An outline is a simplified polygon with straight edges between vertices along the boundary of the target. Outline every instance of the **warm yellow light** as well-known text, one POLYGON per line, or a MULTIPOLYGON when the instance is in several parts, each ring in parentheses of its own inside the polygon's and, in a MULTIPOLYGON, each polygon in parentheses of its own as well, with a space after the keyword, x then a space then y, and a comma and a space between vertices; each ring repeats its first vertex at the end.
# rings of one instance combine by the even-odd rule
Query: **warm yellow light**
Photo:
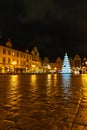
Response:
POLYGON ((14 56, 15 54, 13 51, 12 55, 14 56))
POLYGON ((28 67, 26 67, 26 70, 28 70, 28 67))
POLYGON ((16 65, 16 61, 13 61, 12 64, 15 65, 16 65))
POLYGON ((19 94, 20 97, 20 94, 18 90, 18 86, 19 80, 18 79, 18 75, 11 75, 9 79, 9 81, 10 85, 8 91, 8 95, 7 95, 9 99, 9 104, 12 106, 16 106, 17 103, 18 105, 18 100, 17 99, 19 94))
POLYGON ((36 65, 32 65, 32 67, 36 67, 36 65))
POLYGON ((87 61, 85 63, 87 66, 87 61))
POLYGON ((48 65, 48 69, 51 69, 50 65, 48 65))
MULTIPOLYGON (((31 92, 32 90, 33 94, 37 94, 35 93, 34 92, 38 91, 37 90, 37 83, 36 79, 37 81, 37 76, 35 75, 31 75, 31 79, 30 82, 31 80, 30 85, 30 90, 31 92)), ((33 95, 35 96, 37 95, 33 95)))
POLYGON ((54 69, 55 70, 57 70, 56 66, 54 69))
POLYGON ((84 69, 86 67, 83 66, 82 68, 84 69))
POLYGON ((74 73, 76 74, 80 74, 79 73, 78 69, 77 71, 75 69, 74 73))
POLYGON ((7 69, 8 73, 10 70, 9 66, 7 69))

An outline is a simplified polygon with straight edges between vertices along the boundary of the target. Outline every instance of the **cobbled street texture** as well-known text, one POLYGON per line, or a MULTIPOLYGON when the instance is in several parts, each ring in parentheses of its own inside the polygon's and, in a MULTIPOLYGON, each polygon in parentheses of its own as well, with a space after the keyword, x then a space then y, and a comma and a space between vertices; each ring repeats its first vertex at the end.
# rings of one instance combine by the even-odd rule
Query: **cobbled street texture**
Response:
POLYGON ((20 75, 1 75, 0 78, 0 130, 87 130, 87 75, 85 74, 74 75, 66 74, 60 75, 62 74, 38 74, 34 75, 22 74, 20 75))

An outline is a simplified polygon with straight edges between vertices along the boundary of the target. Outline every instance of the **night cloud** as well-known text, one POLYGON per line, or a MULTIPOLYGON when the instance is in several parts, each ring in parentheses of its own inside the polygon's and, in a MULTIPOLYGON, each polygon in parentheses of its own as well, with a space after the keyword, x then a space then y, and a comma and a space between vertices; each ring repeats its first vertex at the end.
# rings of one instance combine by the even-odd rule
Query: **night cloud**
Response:
POLYGON ((35 20, 35 21, 42 20, 47 16, 50 17, 51 13, 51 9, 53 11, 55 7, 54 2, 51 0, 45 0, 43 1, 39 0, 35 1, 37 0, 32 0, 28 1, 30 0, 25 0, 24 3, 25 12, 25 16, 23 18, 24 22, 31 22, 35 20))
POLYGON ((44 49, 43 54, 47 54, 47 52, 50 57, 52 53, 56 53, 53 55, 57 56, 59 53, 63 54, 65 50, 66 50, 73 53, 76 52, 82 54, 86 54, 86 49, 85 49, 87 42, 87 1, 85 0, 65 0, 37 0, 8 0, 10 1, 4 0, 0 0, 0 31, 5 33, 6 35, 8 34, 13 40, 14 43, 15 41, 15 46, 28 46, 30 47, 32 43, 39 43, 35 45, 38 45, 43 51, 44 49), (50 51, 47 50, 51 49, 50 50, 50 51), (52 44, 51 46, 49 45, 52 44))
POLYGON ((44 1, 39 0, 35 1, 37 0, 25 0, 23 1, 24 9, 24 14, 25 14, 23 18, 22 16, 22 19, 23 21, 28 23, 41 20, 48 21, 46 20, 50 21, 63 20, 67 19, 66 20, 76 19, 77 21, 77 17, 79 20, 79 17, 82 17, 86 15, 87 9, 86 7, 87 3, 84 3, 84 1, 74 1, 70 0, 72 1, 65 0, 67 1, 61 0, 62 1, 50 0, 42 0, 44 1))

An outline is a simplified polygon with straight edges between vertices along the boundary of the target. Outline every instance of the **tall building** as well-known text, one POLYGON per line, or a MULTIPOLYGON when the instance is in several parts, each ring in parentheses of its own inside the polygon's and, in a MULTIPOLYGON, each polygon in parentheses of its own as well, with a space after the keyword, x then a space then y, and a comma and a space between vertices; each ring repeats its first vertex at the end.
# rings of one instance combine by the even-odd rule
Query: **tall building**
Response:
POLYGON ((40 72, 41 74, 42 70, 42 66, 41 61, 37 47, 34 47, 31 52, 32 58, 32 63, 31 61, 32 64, 30 70, 31 73, 36 73, 40 72))

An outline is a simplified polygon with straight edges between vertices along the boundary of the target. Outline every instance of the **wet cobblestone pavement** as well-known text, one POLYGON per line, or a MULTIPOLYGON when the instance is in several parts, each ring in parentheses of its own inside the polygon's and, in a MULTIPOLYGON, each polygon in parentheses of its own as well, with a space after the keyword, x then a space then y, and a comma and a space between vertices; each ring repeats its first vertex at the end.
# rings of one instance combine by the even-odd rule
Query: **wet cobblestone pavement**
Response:
POLYGON ((65 74, 66 75, 49 74, 47 75, 45 74, 41 75, 1 75, 0 78, 0 130, 87 130, 87 76, 86 74, 80 75, 73 75, 65 74))

